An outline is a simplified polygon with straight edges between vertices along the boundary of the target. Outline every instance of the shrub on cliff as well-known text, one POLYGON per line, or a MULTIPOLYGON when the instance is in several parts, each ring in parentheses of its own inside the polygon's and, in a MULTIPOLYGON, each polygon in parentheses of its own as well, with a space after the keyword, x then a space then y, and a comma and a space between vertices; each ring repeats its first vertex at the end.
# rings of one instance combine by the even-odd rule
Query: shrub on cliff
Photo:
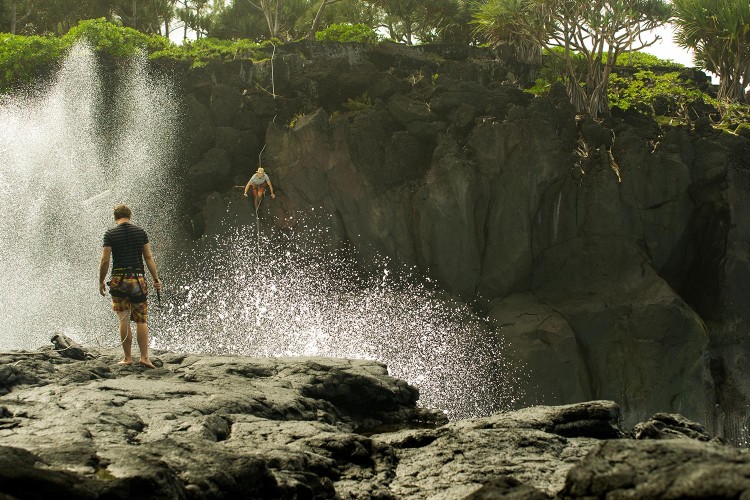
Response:
POLYGON ((259 44, 248 39, 229 40, 210 38, 202 38, 191 42, 187 42, 179 46, 173 45, 152 53, 150 58, 169 58, 179 60, 190 61, 193 67, 200 67, 211 61, 221 62, 238 59, 257 60, 267 57, 265 47, 273 43, 280 44, 279 40, 270 40, 259 44))
POLYGON ((685 120, 693 120, 699 118, 706 103, 715 106, 715 99, 698 88, 695 83, 690 81, 683 72, 673 71, 660 74, 648 69, 635 71, 632 75, 625 73, 612 75, 610 79, 610 90, 609 97, 611 106, 626 110, 636 104, 645 105, 657 116, 666 116, 675 117, 685 120))
POLYGON ((341 42, 374 43, 379 42, 379 35, 370 27, 363 24, 355 24, 344 23, 340 24, 333 24, 321 31, 316 32, 316 41, 341 42))
POLYGON ((6 93, 11 90, 14 82, 27 83, 45 75, 49 69, 53 68, 61 57, 65 50, 60 39, 54 37, 34 36, 21 36, 2 33, 0 37, 0 93, 6 93))
POLYGON ((6 34, 0 34, 0 93, 8 93, 13 87, 31 83, 38 78, 43 77, 56 67, 68 48, 80 40, 84 41, 97 51, 104 52, 116 57, 128 57, 142 51, 151 52, 164 49, 171 44, 168 39, 157 35, 148 35, 131 28, 123 27, 108 22, 103 19, 92 19, 81 22, 62 37, 48 36, 29 36, 6 34))
POLYGON ((279 40, 269 40, 259 44, 247 39, 235 40, 201 39, 178 46, 171 43, 167 38, 157 35, 143 33, 137 30, 108 22, 103 18, 82 21, 62 37, 50 36, 29 36, 6 34, 0 34, 0 93, 7 93, 15 87, 26 85, 54 70, 68 48, 80 40, 84 40, 96 51, 116 57, 129 57, 144 52, 151 58, 168 58, 179 60, 190 61, 193 67, 205 65, 209 61, 220 62, 237 59, 262 59, 268 57, 266 47, 271 44, 280 44, 279 40))
POLYGON ((61 38, 63 45, 68 46, 79 40, 86 40, 95 50, 105 52, 116 57, 127 57, 132 56, 142 51, 151 52, 162 50, 172 44, 168 39, 160 35, 146 34, 132 28, 119 26, 109 22, 102 18, 82 21, 70 30, 61 38))

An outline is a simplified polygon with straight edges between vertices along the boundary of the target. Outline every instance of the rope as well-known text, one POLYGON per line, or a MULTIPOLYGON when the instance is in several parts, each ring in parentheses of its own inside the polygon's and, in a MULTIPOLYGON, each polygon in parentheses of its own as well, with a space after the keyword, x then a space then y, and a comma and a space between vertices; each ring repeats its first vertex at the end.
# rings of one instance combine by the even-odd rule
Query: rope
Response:
POLYGON ((276 97, 275 89, 274 70, 274 60, 276 48, 276 45, 271 42, 273 48, 271 60, 271 69, 272 91, 272 95, 275 100, 276 97))
POLYGON ((260 231, 259 212, 260 206, 264 198, 264 194, 261 194, 259 197, 257 206, 255 211, 256 213, 256 248, 257 256, 260 257, 260 231))

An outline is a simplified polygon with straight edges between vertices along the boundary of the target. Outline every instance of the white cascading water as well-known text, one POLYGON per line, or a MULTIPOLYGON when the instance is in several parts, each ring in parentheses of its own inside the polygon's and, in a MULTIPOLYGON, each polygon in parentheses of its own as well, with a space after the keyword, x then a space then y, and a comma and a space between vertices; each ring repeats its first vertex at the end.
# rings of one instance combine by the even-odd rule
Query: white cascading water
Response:
POLYGON ((170 84, 147 76, 145 58, 133 59, 131 67, 123 70, 113 95, 105 95, 94 53, 80 43, 71 49, 54 80, 47 87, 0 99, 0 257, 4 264, 0 270, 0 299, 6 324, 0 348, 33 348, 48 343, 51 335, 58 331, 86 342, 112 329, 112 319, 103 298, 96 294, 96 277, 103 230, 112 222, 112 208, 119 202, 129 203, 144 219, 161 220, 148 214, 166 215, 169 208, 160 205, 160 169, 173 158, 177 109, 170 84), (109 131, 101 128, 101 115, 108 100, 117 104, 108 111, 122 125, 109 131))
POLYGON ((60 331, 86 346, 118 347, 117 322, 107 300, 97 293, 97 276, 102 234, 113 224, 112 208, 121 201, 133 207, 135 223, 147 229, 165 283, 161 308, 152 293, 150 321, 152 348, 186 352, 259 356, 318 356, 375 359, 388 365, 390 373, 420 388, 422 405, 444 409, 451 418, 477 416, 512 407, 520 392, 521 372, 502 356, 502 343, 466 305, 444 300, 415 276, 406 277, 385 259, 373 266, 378 271, 364 279, 351 261, 322 251, 309 237, 265 227, 259 243, 254 227, 240 227, 220 237, 207 238, 195 245, 183 241, 177 229, 182 219, 168 173, 176 163, 180 112, 173 86, 165 79, 149 74, 147 61, 137 58, 118 74, 110 94, 105 93, 94 53, 81 44, 71 50, 57 76, 44 90, 0 99, 0 302, 5 320, 0 349, 34 349, 48 344, 52 334, 60 331))

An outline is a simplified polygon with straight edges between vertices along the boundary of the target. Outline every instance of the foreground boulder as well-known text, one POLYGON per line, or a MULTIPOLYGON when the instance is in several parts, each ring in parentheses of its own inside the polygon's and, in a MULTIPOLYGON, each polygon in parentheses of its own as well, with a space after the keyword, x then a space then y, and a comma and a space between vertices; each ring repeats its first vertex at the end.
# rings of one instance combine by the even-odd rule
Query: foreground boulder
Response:
POLYGON ((442 412, 418 407, 418 390, 388 375, 386 366, 374 361, 315 358, 264 359, 155 352, 156 369, 118 365, 119 351, 85 351, 84 360, 72 359, 51 348, 35 352, 0 353, 0 494, 0 498, 211 498, 572 498, 683 493, 692 488, 680 478, 703 482, 692 491, 692 498, 740 498, 750 494, 750 452, 707 441, 701 426, 678 415, 658 415, 641 426, 640 439, 630 439, 620 426, 621 409, 609 400, 554 407, 538 407, 447 423, 442 412))

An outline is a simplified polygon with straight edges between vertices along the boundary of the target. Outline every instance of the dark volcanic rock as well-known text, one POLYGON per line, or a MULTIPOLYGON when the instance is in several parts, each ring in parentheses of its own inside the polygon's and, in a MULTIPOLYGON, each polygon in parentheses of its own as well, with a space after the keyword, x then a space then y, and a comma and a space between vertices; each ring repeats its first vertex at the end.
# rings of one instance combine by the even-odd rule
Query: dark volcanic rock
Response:
POLYGON ((703 441, 709 441, 711 438, 702 425, 687 419, 681 415, 677 414, 671 414, 657 413, 645 422, 641 422, 634 427, 633 431, 635 439, 665 439, 688 438, 703 441))
MULTIPOLYGON (((442 412, 416 407, 418 392, 406 383, 388 376, 386 367, 377 362, 319 358, 285 358, 263 359, 154 352, 162 367, 155 369, 118 365, 119 351, 88 351, 86 360, 71 360, 48 348, 35 353, 0 353, 2 368, 13 366, 19 382, 0 398, 0 498, 216 498, 445 498, 579 498, 595 496, 683 497, 694 491, 698 498, 738 498, 748 492, 750 453, 719 444, 701 442, 702 434, 681 432, 683 439, 653 440, 622 440, 619 406, 607 400, 555 407, 535 407, 447 424, 442 412)), ((658 421, 673 428, 696 428, 679 415, 655 415, 648 425, 658 421)))
POLYGON ((750 494, 750 452, 744 450, 686 439, 663 441, 613 441, 601 443, 578 465, 569 471, 561 498, 662 498, 720 499, 747 498, 750 494))
POLYGON ((230 186, 244 182, 259 151, 279 196, 269 206, 268 229, 326 234, 319 247, 334 252, 356 251, 358 262, 366 263, 385 258, 428 276, 433 283, 465 302, 477 304, 509 344, 505 352, 526 364, 533 388, 519 404, 562 404, 598 398, 619 400, 629 427, 657 412, 680 413, 737 444, 744 439, 750 394, 749 357, 750 299, 750 139, 716 131, 705 119, 686 127, 663 126, 639 111, 617 112, 600 122, 578 118, 561 85, 554 85, 547 96, 536 97, 521 90, 535 80, 535 71, 493 50, 450 46, 412 47, 385 42, 374 47, 357 44, 297 44, 278 49, 273 81, 270 62, 193 72, 187 108, 190 138, 201 160, 191 160, 186 178, 194 197, 191 216, 196 235, 222 233, 250 223, 246 200, 230 186), (304 218, 315 210, 316 222, 304 218))
POLYGON ((51 350, 2 356, 2 371, 14 370, 5 389, 13 391, 3 399, 0 426, 0 461, 16 465, 0 468, 0 492, 20 498, 40 498, 57 489, 68 493, 62 498, 133 498, 217 498, 256 497, 333 497, 333 481, 347 476, 347 467, 370 469, 375 466, 371 439, 353 432, 384 426, 408 426, 412 422, 440 424, 445 420, 442 414, 415 407, 418 391, 404 382, 387 376, 385 367, 380 363, 324 359, 257 359, 226 357, 208 357, 155 353, 163 367, 154 370, 116 365, 119 352, 90 352, 91 359, 76 362, 51 350))

